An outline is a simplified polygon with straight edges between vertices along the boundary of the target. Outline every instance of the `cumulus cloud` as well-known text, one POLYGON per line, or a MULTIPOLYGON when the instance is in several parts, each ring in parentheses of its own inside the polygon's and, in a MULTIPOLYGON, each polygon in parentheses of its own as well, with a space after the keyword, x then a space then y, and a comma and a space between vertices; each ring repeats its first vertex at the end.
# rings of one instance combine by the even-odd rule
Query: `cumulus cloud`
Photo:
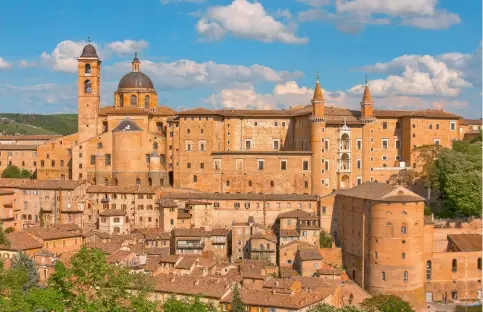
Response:
MULTIPOLYGON (((186 89, 201 86, 217 86, 215 87, 231 86, 242 83, 253 83, 266 81, 278 83, 298 78, 304 75, 300 72, 277 71, 271 68, 257 64, 249 66, 219 64, 211 61, 200 63, 190 60, 180 60, 172 62, 154 62, 147 60, 141 62, 141 70, 148 75, 155 82, 157 87, 163 89, 173 88, 186 89)), ((131 67, 130 63, 126 62, 122 62, 105 68, 106 71, 111 77, 116 78, 125 73, 130 71, 131 67)))
POLYGON ((34 61, 22 60, 18 62, 18 66, 21 68, 36 67, 37 67, 37 63, 34 61))
POLYGON ((213 41, 220 40, 230 33, 236 37, 257 40, 265 42, 274 42, 276 41, 288 44, 304 44, 308 42, 308 38, 299 37, 295 34, 293 26, 291 27, 277 20, 266 12, 262 4, 256 2, 252 3, 246 0, 235 0, 230 5, 209 7, 206 12, 200 19, 195 27, 204 40, 213 41))
POLYGON ((356 33, 361 31, 365 25, 383 25, 391 23, 401 25, 434 30, 445 29, 460 23, 460 18, 458 14, 442 9, 437 8, 438 0, 336 0, 334 5, 330 5, 330 2, 322 0, 298 0, 312 7, 305 11, 299 12, 299 19, 302 21, 309 21, 320 20, 334 23, 339 30, 348 33, 356 33))
POLYGON ((4 58, 0 57, 0 70, 6 70, 11 68, 12 66, 12 64, 6 61, 4 58))
MULTIPOLYGON (((224 89, 217 93, 212 94, 207 98, 204 101, 216 108, 255 109, 263 109, 288 108, 292 106, 308 105, 313 96, 314 90, 310 88, 300 86, 294 81, 289 81, 275 85, 271 93, 261 94, 257 93, 253 85, 249 85, 228 89, 224 89)), ((343 91, 333 92, 329 92, 323 90, 324 96, 328 105, 333 106, 344 106, 347 96, 343 91)))
POLYGON ((8 84, 0 88, 0 92, 1 98, 5 97, 14 98, 22 105, 26 105, 35 104, 38 110, 40 104, 55 105, 65 105, 66 108, 75 109, 76 107, 76 96, 77 88, 75 84, 68 84, 44 83, 46 84, 41 84, 21 86, 13 85, 8 84))
MULTIPOLYGON (((83 41, 78 42, 69 40, 60 41, 51 53, 45 51, 41 54, 40 58, 43 65, 55 71, 71 73, 77 72, 77 59, 81 54, 83 47, 89 42, 83 41)), ((145 49, 149 45, 143 40, 136 41, 132 40, 125 40, 123 41, 119 41, 108 43, 104 46, 101 46, 95 43, 90 43, 96 48, 98 56, 102 59, 108 59, 112 54, 123 55, 128 54, 145 49)))
MULTIPOLYGON (((464 78, 464 74, 455 68, 451 68, 442 60, 429 55, 404 55, 386 63, 378 63, 374 65, 363 67, 362 70, 368 72, 389 74, 386 78, 372 80, 369 84, 372 94, 377 97, 400 95, 427 96, 458 96, 463 88, 467 88, 473 85, 464 78)), ((355 86, 348 91, 351 93, 358 94, 362 94, 364 86, 360 84, 355 86)))
POLYGON ((121 55, 132 54, 132 53, 141 51, 148 47, 148 43, 146 41, 142 40, 137 41, 133 40, 126 40, 122 41, 117 41, 107 44, 107 49, 111 51, 116 54, 121 55))
POLYGON ((473 53, 447 53, 437 56, 438 59, 446 63, 448 67, 453 68, 459 71, 464 79, 470 82, 475 86, 481 88, 482 80, 482 48, 481 44, 473 53))

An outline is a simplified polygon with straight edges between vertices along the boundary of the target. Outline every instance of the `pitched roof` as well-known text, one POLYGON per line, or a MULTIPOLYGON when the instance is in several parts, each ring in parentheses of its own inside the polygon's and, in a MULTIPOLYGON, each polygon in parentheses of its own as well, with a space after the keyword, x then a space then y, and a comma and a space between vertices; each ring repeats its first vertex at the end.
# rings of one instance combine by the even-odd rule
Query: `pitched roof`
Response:
POLYGON ((201 108, 196 108, 188 110, 183 110, 179 112, 178 111, 178 115, 216 115, 216 112, 205 108, 199 107, 201 108))
POLYGON ((295 229, 288 229, 284 230, 280 230, 279 236, 282 237, 299 237, 300 235, 300 233, 295 229))
POLYGON ((6 234, 7 241, 10 242, 8 246, 4 245, 0 245, 0 249, 17 250, 27 250, 39 248, 43 248, 43 244, 42 240, 24 231, 14 232, 6 234))
POLYGON ((315 201, 318 199, 318 195, 304 194, 255 194, 245 193, 241 194, 223 193, 198 193, 187 192, 183 193, 167 193, 163 195, 163 198, 168 199, 200 199, 207 200, 205 199, 214 200, 242 200, 246 199, 253 200, 282 201, 286 200, 289 201, 315 201))
POLYGON ((129 132, 142 131, 142 129, 137 125, 135 121, 128 117, 127 117, 121 121, 112 131, 113 132, 129 132))
POLYGON ((65 230, 61 228, 50 228, 36 227, 32 227, 30 228, 26 228, 22 230, 43 240, 49 240, 66 238, 81 237, 83 236, 80 232, 70 231, 65 230))
POLYGON ((482 234, 449 234, 448 239, 452 244, 452 245, 457 251, 464 252, 478 251, 482 251, 482 234))
POLYGON ((100 109, 98 114, 101 116, 104 115, 143 115, 166 116, 172 116, 177 114, 176 111, 166 106, 162 105, 152 109, 136 107, 127 107, 119 108, 112 106, 103 107, 100 109))
POLYGON ((200 277, 177 275, 160 274, 155 277, 155 291, 159 292, 186 295, 200 295, 205 298, 211 298, 220 299, 228 292, 229 292, 234 282, 226 278, 204 277, 200 277))
POLYGON ((37 145, 33 145, 17 144, 0 144, 0 150, 27 150, 36 151, 37 149, 37 145))
POLYGON ((460 116, 441 110, 431 109, 425 110, 374 110, 372 114, 376 117, 392 117, 396 118, 407 117, 432 118, 444 118, 459 119, 460 116))
POLYGON ((295 209, 297 210, 293 210, 289 211, 279 214, 278 218, 296 218, 300 220, 319 220, 319 218, 318 216, 308 212, 301 209, 295 209))
POLYGON ((258 232, 251 235, 251 239, 264 239, 273 242, 277 243, 277 239, 275 235, 274 234, 258 232))
POLYGON ((0 140, 11 140, 15 141, 30 140, 50 140, 55 139, 61 137, 61 135, 0 135, 0 140))
POLYGON ((177 208, 178 206, 179 205, 172 200, 168 199, 161 199, 157 201, 157 202, 160 208, 177 208))
POLYGON ((15 193, 15 191, 10 189, 0 189, 0 195, 10 195, 15 193))
POLYGON ((28 189, 51 190, 73 190, 80 185, 84 183, 84 181, 60 180, 38 180, 22 179, 6 178, 2 178, 0 181, 0 188, 9 188, 28 189))
POLYGON ((224 236, 228 235, 228 234, 230 230, 225 228, 214 228, 210 231, 210 235, 213 236, 224 236))
POLYGON ((87 188, 86 193, 111 193, 134 194, 155 194, 156 190, 150 186, 142 185, 138 187, 137 185, 114 186, 96 185, 92 185, 87 188))
POLYGON ((176 269, 191 269, 196 262, 198 261, 199 257, 197 256, 183 256, 181 260, 175 266, 176 269))
POLYGON ((289 278, 294 276, 298 276, 299 275, 292 267, 288 266, 280 266, 280 277, 283 278, 289 278))
POLYGON ((111 254, 106 257, 106 261, 109 263, 118 263, 124 260, 128 257, 133 254, 133 252, 124 250, 119 250, 111 254))
POLYGON ((400 186, 396 186, 385 183, 371 182, 365 182, 361 184, 352 188, 348 189, 339 190, 336 196, 342 195, 347 196, 364 199, 380 201, 391 202, 417 202, 424 201, 424 198, 416 194, 405 188, 400 186))
POLYGON ((318 249, 319 248, 303 248, 298 250, 300 258, 303 261, 318 260, 322 260, 322 257, 318 249))
POLYGON ((177 211, 177 219, 191 219, 192 216, 191 215, 187 210, 183 208, 179 208, 177 211))
POLYGON ((482 119, 468 119, 462 118, 459 120, 459 124, 462 125, 482 125, 483 121, 482 119))
POLYGON ((120 216, 124 216, 126 215, 126 211, 125 210, 111 209, 106 209, 108 210, 104 210, 100 212, 99 211, 99 216, 103 217, 120 216))
POLYGON ((364 89, 364 91, 362 101, 363 102, 368 103, 372 103, 372 99, 370 91, 367 82, 364 89))
POLYGON ((208 232, 202 227, 200 228, 192 228, 188 229, 176 228, 174 230, 175 237, 204 237, 209 236, 209 232, 208 232))

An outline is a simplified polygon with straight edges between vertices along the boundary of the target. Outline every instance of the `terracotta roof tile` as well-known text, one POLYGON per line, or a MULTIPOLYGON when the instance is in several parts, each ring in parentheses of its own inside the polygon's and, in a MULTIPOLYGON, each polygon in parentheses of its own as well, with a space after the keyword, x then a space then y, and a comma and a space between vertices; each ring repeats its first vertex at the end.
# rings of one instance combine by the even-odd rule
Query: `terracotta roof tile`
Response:
POLYGON ((466 252, 478 251, 482 251, 482 234, 449 234, 448 239, 452 245, 457 251, 466 252))
POLYGON ((251 235, 251 239, 264 239, 273 242, 277 243, 277 238, 274 234, 268 233, 258 232, 251 235))
POLYGON ((303 248, 298 251, 299 253, 300 258, 302 261, 321 260, 322 260, 322 257, 318 249, 316 248, 303 248))
POLYGON ((177 208, 178 206, 179 205, 172 200, 168 199, 161 199, 157 201, 157 202, 160 208, 177 208))
POLYGON ((0 188, 7 188, 30 189, 53 190, 59 190, 57 189, 66 190, 73 190, 85 182, 83 181, 61 180, 40 180, 20 179, 6 178, 2 178, 0 181, 0 188))
POLYGON ((289 278, 294 276, 298 276, 299 275, 292 267, 286 266, 281 266, 280 269, 280 277, 283 278, 289 278))
POLYGON ((155 277, 155 291, 159 292, 186 295, 200 295, 205 298, 209 298, 220 299, 231 290, 234 283, 229 279, 225 278, 203 277, 204 278, 191 276, 175 275, 161 274, 155 277))
POLYGON ((205 237, 209 236, 209 232, 208 232, 202 227, 200 228, 195 228, 185 229, 175 228, 174 231, 175 237, 205 237))
POLYGON ((193 193, 187 192, 185 193, 167 193, 162 196, 166 199, 172 199, 187 200, 191 199, 208 200, 245 200, 243 199, 252 200, 283 201, 283 200, 294 201, 315 201, 319 198, 317 195, 303 194, 253 194, 245 193, 241 194, 223 193, 193 193))
POLYGON ((282 213, 278 215, 278 218, 296 218, 300 220, 319 220, 319 217, 316 215, 308 212, 301 209, 295 209, 297 210, 293 210, 282 213))
POLYGON ((154 194, 155 192, 155 188, 148 186, 140 186, 139 188, 135 185, 115 186, 93 185, 88 187, 86 192, 89 193, 111 193, 134 194, 154 194))
POLYGON ((211 236, 224 236, 228 235, 228 234, 230 230, 225 228, 213 228, 210 233, 211 236))
POLYGON ((163 116, 167 116, 176 115, 177 113, 176 111, 166 106, 158 106, 154 109, 150 109, 135 107, 129 107, 117 108, 113 106, 109 106, 100 108, 99 115, 148 115, 163 116))
POLYGON ((466 119, 462 118, 459 120, 459 124, 462 125, 482 125, 483 123, 482 119, 466 119))
POLYGON ((6 135, 0 135, 0 140, 10 140, 14 141, 31 140, 46 140, 44 141, 56 139, 62 136, 60 135, 20 135, 16 136, 6 135))
POLYGON ((125 210, 111 209, 107 209, 109 210, 104 210, 99 213, 99 216, 103 217, 118 216, 124 216, 126 215, 126 211, 125 210))
POLYGON ((373 115, 378 118, 391 117, 395 118, 408 117, 432 118, 446 118, 459 119, 460 116, 447 112, 441 110, 431 109, 425 110, 416 110, 412 111, 408 110, 374 110, 373 115))
POLYGON ((0 144, 0 150, 27 150, 36 151, 37 149, 37 145, 33 145, 15 144, 0 144))
POLYGON ((300 234, 297 230, 293 229, 288 229, 286 230, 280 230, 279 236, 282 237, 299 237, 300 235, 300 234))
POLYGON ((119 263, 127 258, 131 255, 133 255, 133 252, 129 251, 121 250, 119 250, 111 254, 106 257, 106 261, 109 263, 119 263))
POLYGON ((195 264, 198 261, 199 257, 197 256, 183 256, 181 260, 181 261, 178 262, 175 267, 177 269, 191 269, 195 264))
POLYGON ((50 228, 36 227, 32 227, 30 228, 26 228, 22 231, 26 232, 43 240, 49 240, 66 238, 70 238, 77 237, 82 238, 82 234, 79 232, 71 231, 67 231, 63 229, 59 228, 50 228))
POLYGON ((18 232, 13 232, 6 235, 7 241, 8 239, 9 244, 8 246, 0 245, 0 249, 17 250, 26 250, 39 248, 43 248, 43 243, 41 239, 32 235, 24 231, 18 232))
POLYGON ((177 219, 191 219, 192 216, 191 215, 188 210, 184 209, 185 208, 180 208, 179 210, 178 208, 177 215, 177 219))
POLYGON ((370 182, 365 182, 355 187, 348 189, 339 190, 336 196, 342 195, 354 197, 364 199, 382 201, 424 201, 424 198, 414 193, 403 187, 399 186, 391 185, 386 183, 370 182))

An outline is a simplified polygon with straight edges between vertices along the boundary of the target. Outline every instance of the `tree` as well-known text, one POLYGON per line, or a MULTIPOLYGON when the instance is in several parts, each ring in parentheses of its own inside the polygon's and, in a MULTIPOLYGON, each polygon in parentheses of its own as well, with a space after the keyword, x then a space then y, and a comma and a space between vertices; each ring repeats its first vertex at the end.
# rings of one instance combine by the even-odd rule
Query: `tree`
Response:
POLYGON ((68 310, 79 311, 98 311, 102 312, 115 311, 130 311, 145 312, 156 310, 156 304, 147 299, 147 293, 153 289, 153 282, 150 277, 144 274, 131 274, 127 268, 115 266, 107 263, 105 256, 101 250, 97 249, 90 249, 83 247, 80 251, 71 258, 72 268, 67 268, 60 262, 56 263, 55 272, 49 281, 49 286, 59 291, 63 298, 68 310))
POLYGON ((1 175, 2 178, 20 178, 20 170, 17 166, 13 165, 8 165, 7 168, 4 169, 1 175))
POLYGON ((206 304, 202 302, 199 296, 189 299, 179 300, 172 296, 165 301, 163 308, 163 312, 215 312, 219 310, 211 304, 206 304))
POLYGON ((308 312, 365 312, 365 310, 364 309, 353 306, 346 306, 341 308, 337 308, 333 306, 323 303, 324 304, 319 304, 309 309, 308 312))
POLYGON ((27 290, 37 286, 40 279, 40 274, 39 276, 38 270, 33 260, 24 252, 20 252, 17 256, 12 259, 12 268, 17 269, 24 269, 27 274, 27 280, 24 284, 22 289, 27 290))
POLYGON ((3 229, 3 224, 4 223, 0 222, 0 245, 10 246, 9 245, 9 243, 6 237, 6 233, 3 229))
POLYGON ((321 230, 319 236, 320 249, 321 248, 331 248, 332 246, 332 238, 325 230, 321 230))
POLYGON ((26 169, 21 169, 19 176, 19 178, 24 179, 32 179, 32 172, 26 169))
POLYGON ((233 290, 233 296, 231 304, 231 312, 244 312, 246 311, 246 307, 244 305, 241 299, 241 296, 237 286, 235 286, 233 290))
POLYGON ((367 298, 361 303, 361 307, 370 312, 414 312, 414 311, 409 303, 396 296, 392 295, 378 295, 378 296, 367 298))

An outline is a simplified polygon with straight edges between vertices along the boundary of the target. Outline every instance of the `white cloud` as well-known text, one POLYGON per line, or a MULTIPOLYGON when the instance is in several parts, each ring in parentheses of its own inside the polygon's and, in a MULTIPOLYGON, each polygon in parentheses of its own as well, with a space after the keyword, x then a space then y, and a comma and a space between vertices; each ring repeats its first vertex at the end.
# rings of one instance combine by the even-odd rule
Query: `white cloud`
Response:
POLYGON ((120 55, 133 54, 134 52, 138 52, 143 50, 147 48, 148 47, 148 43, 146 41, 142 40, 137 41, 133 40, 126 40, 122 41, 117 41, 107 44, 107 49, 111 51, 116 54, 120 55))
POLYGON ((160 1, 163 5, 177 3, 201 3, 206 1, 204 0, 160 0, 160 1))
MULTIPOLYGON (((191 60, 180 60, 172 62, 154 62, 146 60, 141 62, 141 70, 149 76, 155 83, 158 88, 177 88, 186 89, 199 86, 214 86, 218 87, 231 86, 242 83, 253 83, 265 81, 279 83, 303 76, 302 72, 277 71, 271 68, 257 64, 249 66, 218 64, 212 61, 201 63, 197 63, 191 60)), ((131 65, 127 62, 122 62, 105 68, 106 72, 113 78, 119 79, 120 75, 123 75, 131 70, 131 65)))
POLYGON ((299 37, 294 33, 294 27, 290 27, 275 19, 266 12, 262 4, 256 2, 252 3, 246 0, 235 0, 230 5, 209 7, 206 12, 197 23, 197 31, 204 39, 210 41, 221 40, 227 33, 231 33, 236 37, 257 40, 265 42, 273 42, 277 41, 289 44, 304 44, 308 42, 308 39, 299 37))
POLYGON ((444 11, 442 10, 432 15, 426 16, 417 16, 409 18, 403 18, 402 25, 412 26, 417 28, 437 30, 450 28, 454 24, 459 24, 461 21, 460 17, 456 14, 451 12, 444 11))
POLYGON ((473 53, 447 53, 437 56, 437 58, 446 63, 448 67, 453 68, 461 72, 463 78, 471 83, 475 86, 481 88, 482 80, 482 48, 481 44, 473 53))
MULTIPOLYGON (((252 85, 228 89, 224 89, 217 93, 212 95, 205 99, 205 103, 211 104, 213 107, 220 108, 251 109, 263 109, 288 108, 292 106, 309 105, 314 93, 313 89, 305 87, 301 87, 294 81, 287 81, 287 82, 275 85, 273 89, 272 93, 260 94, 256 92, 254 86, 252 85)), ((336 92, 329 92, 322 90, 328 106, 341 106, 345 103, 347 96, 344 92, 340 91, 336 92)))
POLYGON ((36 67, 37 65, 38 64, 34 61, 23 60, 19 61, 18 66, 21 68, 36 67))
MULTIPOLYGON (((43 52, 40 57, 42 64, 47 67, 52 69, 54 71, 73 73, 77 72, 77 59, 81 54, 84 47, 89 42, 83 41, 77 42, 69 40, 65 40, 57 44, 56 48, 51 53, 43 52)), ((96 48, 99 58, 103 60, 107 59, 114 53, 120 55, 130 54, 137 50, 138 52, 146 48, 149 45, 143 40, 136 41, 132 40, 125 40, 123 41, 119 41, 108 43, 104 46, 100 46, 95 43, 90 43, 96 48)))
POLYGON ((439 0, 336 0, 335 5, 330 5, 323 0, 298 0, 314 8, 299 13, 299 19, 302 21, 308 21, 321 20, 334 23, 339 30, 348 33, 356 33, 362 30, 365 25, 383 25, 391 23, 401 25, 434 30, 445 29, 460 23, 460 18, 457 14, 437 7, 439 0))
POLYGON ((0 57, 0 70, 6 70, 11 68, 12 66, 12 64, 6 61, 4 58, 0 57))
MULTIPOLYGON (((378 63, 374 65, 363 67, 362 70, 369 72, 390 74, 386 78, 371 80, 369 84, 372 95, 378 97, 399 95, 434 96, 458 96, 463 88, 472 87, 471 83, 465 80, 461 71, 449 67, 445 62, 430 55, 405 55, 394 59, 387 63, 378 63)), ((349 90, 350 93, 357 94, 362 94, 364 86, 360 84, 355 86, 349 90)))
POLYGON ((45 104, 65 104, 66 106, 75 107, 77 89, 75 84, 71 84, 65 85, 53 83, 47 83, 43 84, 29 85, 26 86, 6 85, 0 88, 0 94, 4 94, 6 96, 19 99, 21 104, 28 104, 33 103, 38 105, 45 104))

